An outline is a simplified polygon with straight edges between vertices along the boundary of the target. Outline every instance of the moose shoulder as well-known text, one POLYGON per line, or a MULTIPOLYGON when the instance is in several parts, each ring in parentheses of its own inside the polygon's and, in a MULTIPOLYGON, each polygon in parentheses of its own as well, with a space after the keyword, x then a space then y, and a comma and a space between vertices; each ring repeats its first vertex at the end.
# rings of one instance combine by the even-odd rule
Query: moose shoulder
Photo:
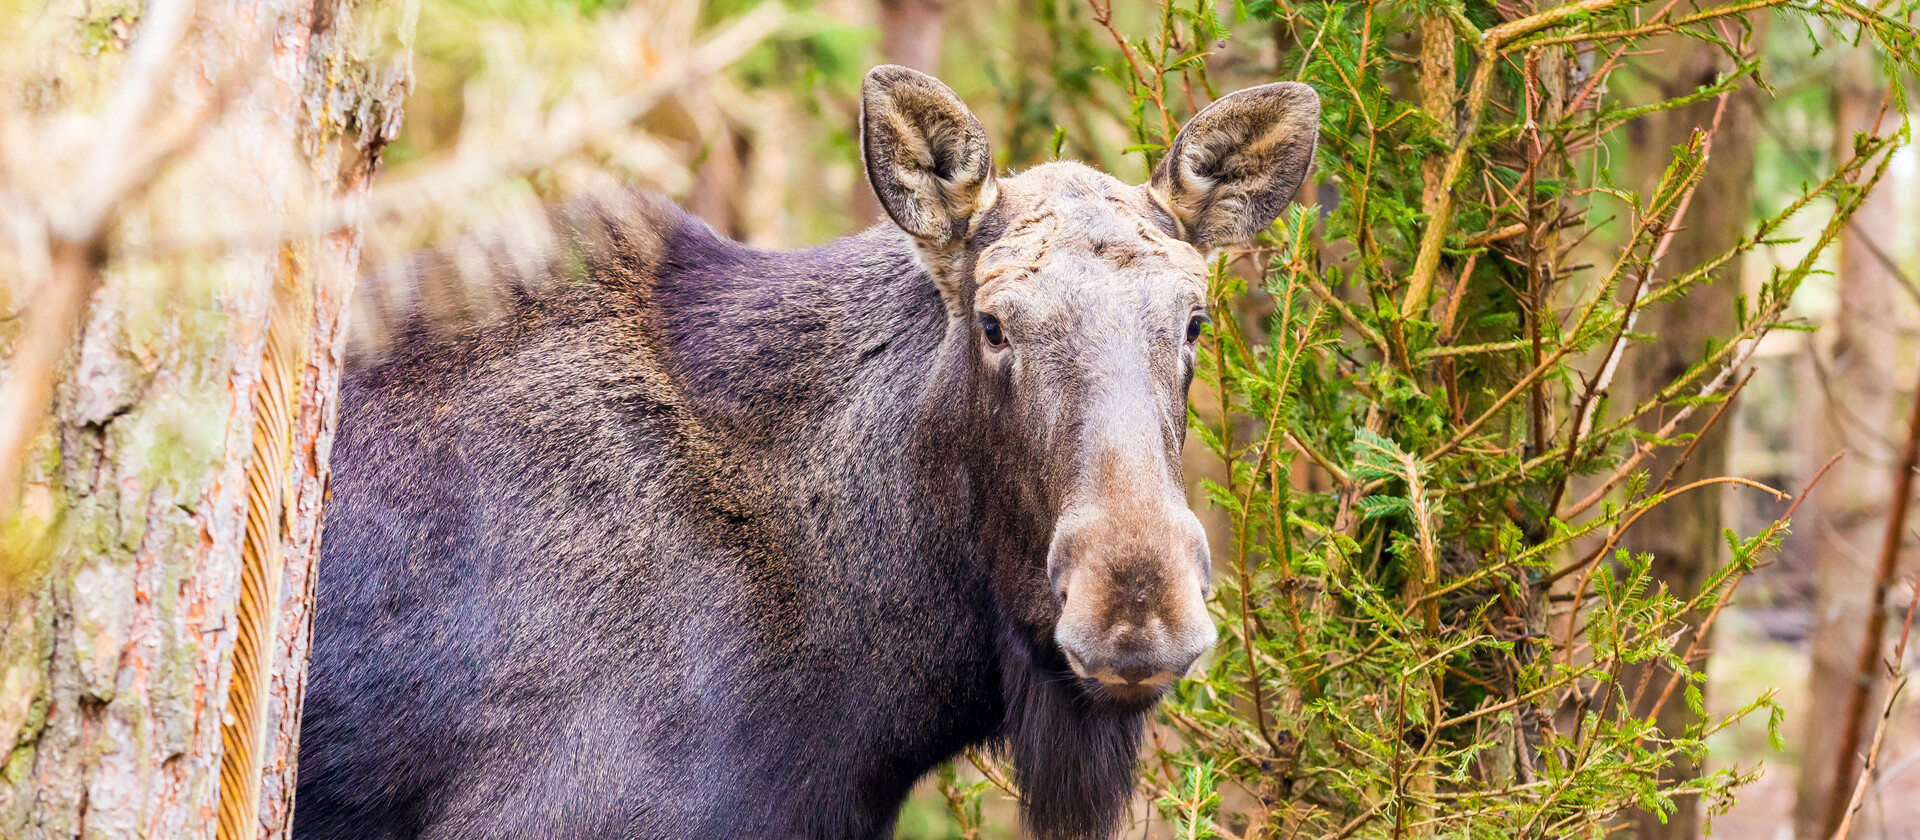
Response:
POLYGON ((908 69, 879 67, 865 81, 861 134, 869 178, 894 223, 811 250, 771 254, 729 242, 668 205, 633 196, 564 215, 572 246, 545 270, 557 279, 511 296, 505 321, 483 328, 415 330, 350 372, 343 393, 300 757, 297 838, 874 838, 888 836, 902 800, 918 777, 969 745, 993 745, 1011 758, 1038 838, 1111 837, 1129 799, 1143 714, 1212 642, 1205 535, 1184 502, 1179 456, 1196 339, 1206 323, 1203 251, 1249 239, 1273 221, 1305 177, 1314 148, 1319 101, 1307 86, 1282 82, 1226 95, 1191 120, 1146 186, 1130 186, 1073 162, 997 179, 983 128, 944 84, 908 69))

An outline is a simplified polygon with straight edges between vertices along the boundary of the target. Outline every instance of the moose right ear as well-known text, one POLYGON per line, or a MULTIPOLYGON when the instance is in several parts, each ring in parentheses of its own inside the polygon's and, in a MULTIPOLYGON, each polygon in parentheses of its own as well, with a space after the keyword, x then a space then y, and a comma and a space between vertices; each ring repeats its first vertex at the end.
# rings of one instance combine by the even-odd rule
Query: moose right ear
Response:
POLYGON ((1223 96, 1197 113, 1180 132, 1152 174, 1149 186, 1179 221, 1183 237, 1202 250, 1251 241, 1280 215, 1310 172, 1318 137, 1320 98, 1310 86, 1296 82, 1278 82, 1245 89, 1223 96))
POLYGON ((984 128, 954 92, 934 77, 903 67, 885 64, 869 71, 862 86, 861 139, 863 159, 870 183, 886 212, 900 227, 929 247, 941 249, 967 237, 974 222, 993 205, 996 193, 990 149, 984 128))

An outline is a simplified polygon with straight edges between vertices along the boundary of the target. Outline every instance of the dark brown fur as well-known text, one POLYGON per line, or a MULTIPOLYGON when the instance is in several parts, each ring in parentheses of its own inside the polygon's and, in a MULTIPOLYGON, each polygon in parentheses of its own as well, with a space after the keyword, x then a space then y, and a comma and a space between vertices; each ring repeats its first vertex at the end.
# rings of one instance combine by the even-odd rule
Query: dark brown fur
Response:
POLYGON ((994 182, 972 117, 936 81, 884 67, 868 83, 868 162, 883 200, 900 223, 814 249, 776 254, 738 246, 665 204, 636 196, 578 204, 558 216, 564 250, 500 294, 501 318, 449 327, 412 317, 380 356, 355 362, 344 386, 303 739, 295 834, 298 838, 884 838, 915 779, 968 745, 996 745, 1012 758, 1037 837, 1110 837, 1130 795, 1142 714, 1206 643, 1204 543, 1179 498, 1178 453, 1193 352, 1181 333, 1204 302, 1195 291, 1201 255, 1175 233, 1220 228, 1179 216, 1181 203, 1069 163, 994 182), (983 347, 981 312, 1005 319, 1013 349, 983 347), (888 109, 910 114, 903 137, 876 137, 888 109))

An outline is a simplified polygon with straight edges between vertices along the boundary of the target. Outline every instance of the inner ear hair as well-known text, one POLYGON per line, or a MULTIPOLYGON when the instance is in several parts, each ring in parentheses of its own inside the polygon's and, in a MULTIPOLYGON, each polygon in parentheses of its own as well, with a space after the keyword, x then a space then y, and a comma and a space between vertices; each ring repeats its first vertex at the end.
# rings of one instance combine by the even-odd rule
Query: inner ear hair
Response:
POLYGON ((1183 237, 1202 250, 1249 242, 1275 220, 1293 198, 1309 172, 1317 143, 1320 102, 1312 87, 1298 82, 1280 82, 1236 91, 1210 104, 1188 121, 1152 174, 1148 187, 1177 219, 1183 237))
POLYGON ((992 206, 996 193, 990 148, 985 129, 955 93, 934 77, 903 67, 887 64, 870 70, 863 84, 860 132, 863 160, 871 184, 883 208, 897 225, 930 247, 943 248, 965 239, 978 219, 992 206))

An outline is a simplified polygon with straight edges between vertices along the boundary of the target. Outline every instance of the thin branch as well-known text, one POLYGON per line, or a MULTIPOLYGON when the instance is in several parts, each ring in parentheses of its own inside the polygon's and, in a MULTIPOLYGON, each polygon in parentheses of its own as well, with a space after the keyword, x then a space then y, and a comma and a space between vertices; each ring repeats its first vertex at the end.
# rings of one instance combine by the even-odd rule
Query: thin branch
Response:
POLYGON ((1871 780, 1873 769, 1877 764, 1880 753, 1896 702, 1907 684, 1907 678, 1903 676, 1889 694, 1874 732, 1873 738, 1862 770, 1845 807, 1844 817, 1840 820, 1832 836, 1832 840, 1847 840, 1851 832, 1854 820, 1863 803, 1864 797, 1871 780))
POLYGON ((52 398, 60 361, 98 283, 106 252, 97 241, 85 243, 55 241, 48 246, 51 272, 24 313, 26 319, 8 364, 8 375, 0 405, 0 516, 12 511, 27 456, 52 398))
POLYGON ((982 753, 976 748, 968 748, 965 752, 966 758, 983 776, 988 781, 1005 794, 1016 801, 1020 801, 1021 794, 1017 787, 1001 773, 996 762, 982 753))
MULTIPOLYGON (((1667 283, 1649 301, 1686 287, 1771 237, 1788 220, 1807 208, 1818 197, 1837 192, 1838 205, 1799 262, 1769 286, 1762 306, 1745 321, 1747 325, 1695 368, 1701 370, 1721 365, 1720 373, 1695 396, 1710 396, 1733 370, 1743 366, 1757 348, 1759 335, 1769 329, 1791 300, 1794 289, 1817 268, 1818 259, 1843 230, 1846 223, 1885 174, 1891 162, 1892 138, 1882 137, 1866 141, 1866 147, 1831 174, 1722 255, 1667 283), (1876 155, 1879 159, 1863 183, 1855 180, 1876 155), (1858 187, 1843 192, 1841 187, 1858 187)), ((1595 434, 1602 436, 1614 435, 1657 407, 1671 402, 1696 379, 1695 375, 1676 380, 1595 434)), ((1558 447, 1529 459, 1507 474, 1461 485, 1455 492, 1469 492, 1531 474, 1565 455, 1558 447)), ((1452 451, 1466 436, 1458 433, 1439 452, 1452 451)), ((1476 431, 1488 418, 1485 414, 1466 431, 1476 431)), ((1691 413, 1692 405, 1682 407, 1682 415, 1691 413)))
MULTIPOLYGON (((1790 523, 1793 516, 1834 464, 1841 459, 1843 453, 1836 453, 1828 459, 1803 487, 1784 513, 1770 524, 1757 541, 1755 545, 1765 545, 1790 523)), ((1682 657, 1682 661, 1692 661, 1703 640, 1707 638, 1718 616, 1744 578, 1743 573, 1729 583, 1725 596, 1718 599, 1695 633, 1682 657)), ((1674 673, 1670 677, 1661 694, 1649 714, 1649 720, 1654 719, 1660 709, 1664 707, 1678 687, 1681 675, 1674 673)), ((1636 696, 1633 700, 1637 703, 1640 697, 1636 696)))
MULTIPOLYGON (((1654 272, 1666 255, 1684 222, 1701 179, 1695 178, 1686 188, 1655 248, 1637 276, 1625 317, 1614 334, 1600 372, 1588 385, 1580 400, 1579 418, 1567 448, 1569 469, 1577 453, 1579 443, 1591 427, 1593 412, 1599 404, 1598 397, 1608 391, 1625 351, 1625 338, 1636 322, 1654 272)), ((1696 131, 1690 139, 1690 145, 1697 145, 1701 169, 1708 162, 1730 98, 1730 91, 1719 96, 1710 125, 1703 131, 1696 131)), ((1569 476, 1562 474, 1552 495, 1553 501, 1548 508, 1550 517, 1554 513, 1569 476)))

